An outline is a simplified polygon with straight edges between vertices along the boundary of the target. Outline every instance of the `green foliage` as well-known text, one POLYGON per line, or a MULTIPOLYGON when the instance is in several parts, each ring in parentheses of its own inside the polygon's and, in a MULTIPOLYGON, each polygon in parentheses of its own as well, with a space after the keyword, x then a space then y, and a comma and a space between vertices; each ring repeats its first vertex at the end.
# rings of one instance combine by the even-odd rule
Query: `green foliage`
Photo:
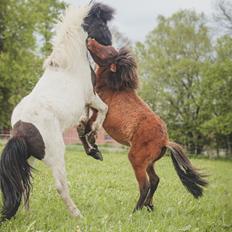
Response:
POLYGON ((216 58, 213 63, 206 66, 203 72, 204 78, 202 85, 205 90, 204 95, 205 99, 204 112, 208 119, 204 121, 201 127, 202 130, 205 135, 206 136, 211 138, 211 144, 213 141, 217 148, 220 147, 224 147, 227 151, 227 153, 231 155, 232 151, 232 91, 231 92, 232 84, 232 38, 228 36, 224 36, 218 40, 215 48, 216 52, 216 58))
POLYGON ((66 4, 57 0, 53 0, 39 1, 34 0, 35 4, 34 8, 37 12, 37 17, 36 30, 40 37, 40 43, 42 43, 41 50, 43 57, 46 57, 51 50, 51 39, 53 35, 53 31, 54 25, 57 21, 57 19, 64 8, 65 8, 66 4))
POLYGON ((201 153, 205 145, 210 145, 216 141, 221 144, 220 148, 226 148, 231 153, 231 143, 226 145, 223 141, 225 136, 229 136, 226 140, 230 141, 232 128, 231 121, 232 108, 231 95, 232 82, 231 81, 232 67, 231 63, 232 45, 230 36, 225 36, 217 40, 217 45, 213 47, 204 15, 195 13, 196 12, 186 10, 175 13, 172 17, 166 18, 161 15, 158 19, 158 23, 154 30, 148 35, 144 44, 138 43, 135 50, 139 60, 140 72, 142 79, 142 87, 140 92, 142 96, 153 109, 156 112, 168 123, 170 138, 186 145, 189 151, 196 154, 201 153), (220 141, 217 139, 221 136, 220 141))
POLYGON ((196 167, 207 169, 204 171, 210 174, 209 180, 210 184, 206 190, 205 195, 199 200, 194 199, 185 189, 180 182, 176 174, 170 157, 165 157, 156 163, 156 170, 160 178, 160 183, 154 197, 155 210, 151 214, 144 209, 137 213, 131 214, 139 195, 136 181, 126 153, 104 153, 104 162, 94 160, 90 157, 85 155, 83 151, 77 152, 75 147, 67 152, 66 157, 69 186, 71 195, 84 217, 81 219, 77 219, 70 216, 64 204, 56 191, 54 182, 51 171, 42 163, 39 160, 34 167, 38 170, 33 173, 33 191, 30 200, 30 211, 26 212, 21 206, 15 218, 1 225, 0 232, 10 232, 14 231, 23 232, 47 231, 60 232, 73 232, 77 231, 90 232, 115 232, 119 231, 126 232, 172 232, 183 231, 200 232, 207 231, 214 232, 231 231, 232 227, 232 216, 231 191, 232 185, 230 172, 231 174, 232 163, 228 161, 201 160, 195 159, 191 160, 196 167))
POLYGON ((52 0, 44 2, 33 0, 10 0, 6 1, 1 1, 0 8, 0 110, 0 128, 9 127, 11 113, 16 103, 29 92, 37 81, 42 71, 42 57, 44 57, 51 48, 49 43, 52 35, 51 29, 57 16, 58 12, 64 8, 64 4, 59 2, 58 0, 52 0), (42 41, 38 41, 38 38, 46 38, 42 41))
POLYGON ((192 11, 181 11, 168 18, 161 16, 158 19, 158 25, 148 36, 144 45, 137 44, 137 52, 141 67, 141 75, 143 79, 143 87, 141 91, 142 96, 147 100, 146 97, 149 96, 148 103, 152 103, 153 109, 163 117, 168 122, 171 138, 186 144, 189 149, 192 153, 197 153, 202 150, 203 139, 199 127, 202 123, 202 119, 200 114, 202 102, 201 94, 203 91, 201 84, 202 77, 200 75, 201 69, 205 62, 210 59, 211 49, 211 45, 207 27, 206 28, 204 15, 199 15, 192 11), (155 95, 151 94, 154 90, 155 95))

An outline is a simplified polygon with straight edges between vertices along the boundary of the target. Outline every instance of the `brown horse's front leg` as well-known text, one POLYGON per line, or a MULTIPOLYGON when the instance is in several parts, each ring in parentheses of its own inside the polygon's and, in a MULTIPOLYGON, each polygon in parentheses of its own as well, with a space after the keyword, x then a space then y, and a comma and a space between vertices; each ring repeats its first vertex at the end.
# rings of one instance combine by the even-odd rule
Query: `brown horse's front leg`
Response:
POLYGON ((98 147, 95 143, 96 141, 95 136, 96 136, 95 132, 91 130, 93 122, 94 122, 97 116, 97 110, 93 109, 92 108, 93 113, 92 115, 87 122, 86 122, 82 120, 77 127, 77 131, 80 139, 83 145, 85 151, 87 155, 89 155, 98 160, 101 160, 102 162, 103 158, 102 155, 98 147))

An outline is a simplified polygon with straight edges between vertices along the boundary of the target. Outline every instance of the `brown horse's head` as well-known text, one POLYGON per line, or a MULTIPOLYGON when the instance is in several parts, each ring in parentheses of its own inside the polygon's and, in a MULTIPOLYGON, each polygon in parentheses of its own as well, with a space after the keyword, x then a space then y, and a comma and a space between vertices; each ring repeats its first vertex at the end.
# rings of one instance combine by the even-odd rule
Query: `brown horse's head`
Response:
POLYGON ((118 52, 114 47, 110 46, 106 46, 99 44, 96 40, 92 39, 88 39, 87 46, 94 60, 98 64, 100 71, 96 74, 101 76, 99 78, 104 78, 107 86, 111 89, 115 91, 126 90, 137 89, 138 85, 137 67, 135 59, 127 48, 121 48, 118 52))

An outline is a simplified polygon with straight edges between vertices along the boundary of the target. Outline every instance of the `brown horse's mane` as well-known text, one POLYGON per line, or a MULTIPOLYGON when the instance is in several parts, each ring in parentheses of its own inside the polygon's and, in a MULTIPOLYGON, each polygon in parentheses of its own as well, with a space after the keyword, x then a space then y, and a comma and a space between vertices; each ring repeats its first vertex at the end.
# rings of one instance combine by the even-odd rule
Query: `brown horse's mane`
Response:
POLYGON ((120 49, 118 54, 115 58, 112 63, 116 64, 116 72, 110 72, 110 75, 105 79, 107 87, 108 87, 114 91, 133 90, 138 88, 138 84, 137 65, 135 59, 131 52, 128 48, 124 47, 120 49))

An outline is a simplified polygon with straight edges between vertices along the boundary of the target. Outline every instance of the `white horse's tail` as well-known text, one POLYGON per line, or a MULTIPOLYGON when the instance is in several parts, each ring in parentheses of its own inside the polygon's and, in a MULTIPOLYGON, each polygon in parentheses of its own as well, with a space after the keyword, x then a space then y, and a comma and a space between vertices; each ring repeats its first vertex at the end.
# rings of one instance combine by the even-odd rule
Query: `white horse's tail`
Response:
POLYGON ((8 142, 3 150, 1 157, 0 164, 0 183, 3 199, 3 207, 1 213, 1 221, 12 218, 16 213, 19 207, 23 195, 24 193, 25 201, 26 203, 29 199, 31 187, 31 169, 32 169, 27 160, 31 155, 39 159, 42 159, 44 155, 44 147, 42 139, 36 127, 32 124, 19 121, 15 125, 13 129, 13 136, 8 142))
POLYGON ((25 139, 21 137, 14 137, 9 140, 4 149, 1 157, 0 166, 0 181, 3 199, 3 208, 1 212, 2 214, 1 221, 4 221, 5 219, 9 219, 15 215, 17 211, 20 204, 23 192, 25 191, 27 199, 28 200, 30 192, 31 187, 31 183, 30 179, 31 175, 31 166, 27 163, 28 151, 27 145, 25 139))

